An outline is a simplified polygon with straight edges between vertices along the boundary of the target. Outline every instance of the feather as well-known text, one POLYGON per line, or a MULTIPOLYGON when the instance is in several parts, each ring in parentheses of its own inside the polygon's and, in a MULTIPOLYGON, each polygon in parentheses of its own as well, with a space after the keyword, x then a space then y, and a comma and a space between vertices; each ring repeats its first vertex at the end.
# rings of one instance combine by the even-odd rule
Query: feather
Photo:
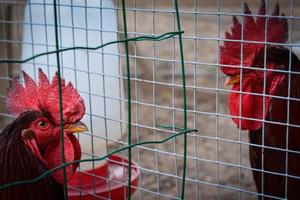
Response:
MULTIPOLYGON (((1 170, 0 183, 1 186, 16 181, 21 181, 34 179, 47 171, 47 169, 43 162, 34 156, 32 152, 24 143, 21 138, 21 131, 26 127, 41 114, 38 112, 33 111, 24 113, 18 118, 4 129, 0 136, 0 172, 1 170)), ((51 200, 55 199, 60 200, 64 199, 63 189, 62 185, 59 184, 50 175, 35 183, 25 184, 13 186, 0 190, 0 199, 5 200, 38 200, 42 199, 47 200, 51 200)))
MULTIPOLYGON (((286 174, 293 176, 300 176, 300 172, 299 168, 300 162, 300 154, 296 153, 287 153, 287 149, 295 151, 300 151, 300 128, 270 123, 265 123, 264 131, 261 129, 249 132, 250 144, 262 145, 264 146, 249 146, 249 152, 250 162, 253 169, 253 175, 258 192, 267 195, 279 198, 286 198, 292 200, 298 199, 299 193, 298 191, 300 187, 300 179, 286 177, 286 174), (264 173, 255 170, 255 169, 264 171, 264 173), (275 150, 268 147, 276 148, 275 150), (282 175, 271 174, 276 173, 282 175), (262 175, 264 180, 262 183, 262 175), (287 189, 287 197, 286 194, 286 187, 287 189)), ((289 102, 289 124, 300 124, 300 117, 298 113, 300 109, 300 101, 288 101, 285 99, 273 99, 272 98, 267 120, 269 121, 285 123, 287 122, 287 111, 286 109, 289 102)), ((290 92, 292 98, 300 98, 300 75, 291 75, 291 81, 290 92)), ((288 80, 285 80, 276 96, 288 97, 288 80)), ((263 199, 272 199, 266 197, 263 199)), ((296 67, 300 68, 300 64, 296 67)))

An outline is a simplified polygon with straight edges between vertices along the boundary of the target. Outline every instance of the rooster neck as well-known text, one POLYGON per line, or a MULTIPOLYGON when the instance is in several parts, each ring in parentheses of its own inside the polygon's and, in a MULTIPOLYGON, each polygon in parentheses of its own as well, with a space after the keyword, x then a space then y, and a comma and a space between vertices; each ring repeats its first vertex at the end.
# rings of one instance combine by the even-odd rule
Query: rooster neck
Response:
POLYGON ((293 148, 293 150, 300 150, 300 138, 299 136, 300 132, 300 128, 293 127, 293 125, 300 125, 300 114, 299 116, 300 104, 299 100, 300 98, 300 75, 295 74, 291 75, 289 80, 288 75, 286 78, 280 89, 276 95, 286 99, 273 98, 271 99, 269 112, 267 120, 276 122, 285 123, 291 124, 292 126, 288 126, 272 124, 267 125, 267 131, 270 137, 279 138, 275 141, 281 141, 280 144, 284 141, 286 141, 286 137, 287 133, 289 134, 288 143, 290 147, 289 149, 293 148), (289 95, 290 100, 287 100, 289 95), (291 99, 298 99, 296 101, 291 99))
MULTIPOLYGON (((26 124, 35 118, 36 113, 29 113, 21 116, 9 125, 0 135, 0 160, 3 160, 0 164, 0 170, 2 175, 0 177, 0 186, 11 182, 25 180, 30 180, 35 178, 46 172, 47 170, 43 162, 34 156, 30 149, 26 146, 22 140, 21 134, 21 130, 25 128, 26 124)), ((52 176, 48 176, 36 183, 19 185, 0 190, 0 199, 10 199, 14 200, 18 199, 33 200, 42 199, 46 200, 55 199, 63 199, 63 190, 62 186, 53 180, 52 176)))
MULTIPOLYGON (((249 134, 250 144, 262 145, 265 147, 250 145, 249 152, 251 167, 257 169, 272 172, 284 174, 288 173, 289 175, 296 176, 300 176, 299 166, 300 164, 300 154, 292 153, 293 152, 287 153, 286 149, 293 151, 300 151, 300 128, 272 123, 265 123, 264 130, 260 129, 255 131, 250 131, 249 134)), ((300 102, 298 101, 284 99, 272 98, 270 102, 270 106, 267 121, 271 121, 296 125, 300 125, 300 116, 298 113, 300 109, 300 102), (289 117, 289 121, 287 121, 287 117, 289 117), (289 114, 287 111, 289 108, 289 114)), ((264 194, 285 198, 286 182, 286 176, 278 176, 265 172, 263 184, 264 194)), ((289 96, 292 98, 300 99, 300 75, 290 75, 290 82, 288 78, 284 81, 281 87, 278 91, 277 96, 285 97, 289 96)), ((288 199, 298 199, 298 193, 300 185, 300 180, 298 179, 289 178, 287 182, 288 195, 288 199)), ((262 174, 258 171, 253 171, 253 175, 258 192, 262 192, 262 174)))

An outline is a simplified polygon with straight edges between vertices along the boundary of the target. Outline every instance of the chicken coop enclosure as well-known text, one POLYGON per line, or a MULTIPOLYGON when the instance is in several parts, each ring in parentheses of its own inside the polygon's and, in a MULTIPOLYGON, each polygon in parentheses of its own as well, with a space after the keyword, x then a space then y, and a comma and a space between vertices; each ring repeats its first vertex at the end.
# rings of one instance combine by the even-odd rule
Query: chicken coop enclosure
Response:
MULTIPOLYGON (((82 120, 90 130, 76 135, 81 146, 82 153, 81 160, 75 160, 71 163, 80 163, 72 179, 63 183, 65 199, 102 199, 259 199, 294 199, 293 193, 300 184, 300 172, 297 168, 300 144, 295 136, 299 131, 300 120, 297 116, 300 92, 297 86, 300 66, 297 58, 300 54, 300 2, 291 0, 266 1, 242 0, 215 1, 194 0, 0 0, 0 131, 16 118, 6 109, 7 88, 13 88, 13 78, 24 84, 22 70, 32 77, 35 82, 39 83, 39 69, 43 70, 49 79, 58 71, 58 79, 63 78, 73 84, 85 102, 85 114, 82 120), (273 190, 272 183, 283 186, 273 190), (256 78, 248 79, 253 71, 256 78)), ((63 164, 32 180, 16 180, 0 186, 0 191, 19 184, 34 184, 59 168, 65 169, 68 163, 63 164)), ((62 112, 62 86, 59 85, 58 97, 62 112)))

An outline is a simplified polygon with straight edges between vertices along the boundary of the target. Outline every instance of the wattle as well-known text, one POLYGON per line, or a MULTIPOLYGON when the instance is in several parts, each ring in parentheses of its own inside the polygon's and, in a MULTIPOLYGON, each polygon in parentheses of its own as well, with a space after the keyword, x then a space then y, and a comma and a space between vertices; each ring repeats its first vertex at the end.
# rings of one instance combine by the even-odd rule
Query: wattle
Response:
POLYGON ((229 102, 229 110, 233 120, 236 124, 239 127, 243 130, 256 130, 262 128, 262 121, 256 121, 261 120, 267 115, 269 108, 269 104, 270 100, 269 97, 265 97, 265 102, 263 99, 263 87, 257 83, 254 83, 253 80, 243 80, 242 92, 251 93, 257 93, 255 94, 240 94, 240 86, 241 85, 237 84, 233 86, 232 91, 229 95, 228 104, 229 102), (257 120, 245 119, 240 119, 240 117, 247 118, 252 118, 257 120), (265 109, 263 114, 263 103, 265 103, 265 109), (239 111, 241 107, 241 112, 239 111))
MULTIPOLYGON (((79 142, 73 134, 69 134, 64 137, 64 151, 65 163, 71 162, 75 160, 80 160, 81 156, 81 150, 79 142)), ((48 170, 61 165, 62 163, 62 145, 61 141, 57 141, 59 142, 54 142, 48 146, 45 152, 44 157, 44 158, 46 162, 46 166, 48 170)), ((65 180, 64 179, 63 169, 59 169, 59 170, 54 171, 51 175, 58 183, 63 184, 65 180)), ((78 164, 73 164, 66 167, 65 166, 66 176, 67 180, 69 180, 78 166, 78 164)))

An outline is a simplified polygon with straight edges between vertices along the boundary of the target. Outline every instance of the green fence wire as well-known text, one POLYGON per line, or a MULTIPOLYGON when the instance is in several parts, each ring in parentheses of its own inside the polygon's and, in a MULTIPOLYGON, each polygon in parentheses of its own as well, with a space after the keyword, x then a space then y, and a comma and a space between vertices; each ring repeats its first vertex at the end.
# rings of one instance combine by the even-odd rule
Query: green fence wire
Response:
POLYGON ((181 199, 184 199, 186 175, 187 145, 187 133, 197 131, 196 129, 187 129, 187 113, 186 84, 185 77, 184 56, 182 40, 182 34, 184 33, 181 29, 180 18, 178 4, 178 0, 174 0, 174 10, 177 26, 177 31, 169 32, 156 36, 144 36, 128 38, 126 15, 126 0, 122 0, 122 9, 124 33, 124 39, 122 40, 113 41, 94 47, 86 47, 78 46, 61 49, 59 46, 58 27, 57 0, 53 0, 54 17, 56 49, 55 51, 44 52, 23 60, 7 59, 0 60, 0 64, 5 63, 24 63, 39 57, 51 54, 56 54, 57 64, 59 94, 60 112, 60 117, 61 139, 63 144, 64 138, 63 136, 62 99, 61 76, 60 53, 72 50, 96 50, 112 44, 121 43, 125 44, 126 71, 127 75, 128 117, 128 145, 122 148, 117 149, 104 156, 98 158, 77 160, 75 161, 66 163, 64 156, 64 145, 62 145, 62 165, 56 167, 31 180, 20 180, 5 184, 0 186, 0 190, 22 184, 32 184, 46 177, 56 170, 63 169, 64 175, 64 191, 65 199, 68 199, 67 181, 65 168, 70 165, 77 163, 90 162, 103 160, 116 153, 128 150, 128 189, 127 198, 131 199, 131 152, 132 148, 149 144, 159 144, 164 143, 180 135, 184 135, 183 164, 181 191, 181 199), (162 140, 152 141, 144 141, 136 143, 132 143, 131 132, 132 134, 131 125, 131 94, 130 71, 129 51, 128 46, 129 42, 148 41, 160 41, 175 37, 178 36, 180 50, 181 70, 182 85, 183 91, 182 96, 184 104, 183 107, 184 117, 183 128, 175 127, 167 125, 161 125, 157 124, 156 127, 162 129, 175 130, 175 133, 174 133, 162 140))

